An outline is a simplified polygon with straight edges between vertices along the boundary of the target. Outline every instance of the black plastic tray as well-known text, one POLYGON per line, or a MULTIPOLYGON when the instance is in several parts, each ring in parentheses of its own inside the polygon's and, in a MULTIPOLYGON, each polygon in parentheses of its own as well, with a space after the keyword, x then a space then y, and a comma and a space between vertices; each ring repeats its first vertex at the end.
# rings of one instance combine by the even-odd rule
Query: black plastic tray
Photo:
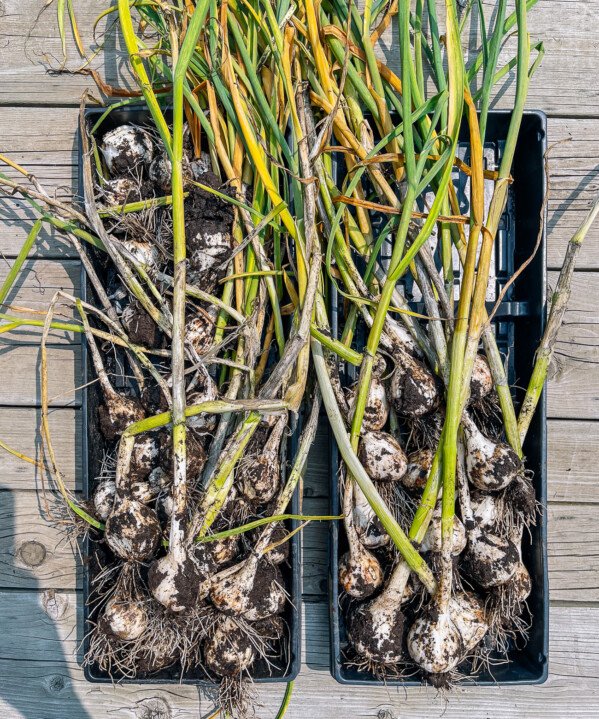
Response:
MULTIPOLYGON (((474 679, 475 685, 486 686, 501 684, 541 684, 548 678, 548 625, 549 603, 547 561, 547 527, 546 394, 544 390, 524 446, 527 468, 534 472, 533 484, 542 509, 528 539, 525 532, 523 542, 523 558, 532 579, 532 592, 528 600, 532 621, 528 642, 523 649, 514 649, 509 655, 509 663, 494 667, 491 673, 481 673, 474 679)), ((532 252, 537 239, 546 184, 544 157, 547 144, 546 116, 541 112, 525 112, 516 150, 507 206, 501 222, 496 245, 495 273, 499 287, 532 252)), ((546 237, 543 229, 542 243, 532 262, 508 291, 493 323, 499 347, 508 358, 508 374, 511 386, 527 382, 533 365, 535 351, 544 328, 546 288, 546 237)), ((344 653, 348 645, 345 621, 339 606, 338 560, 347 547, 342 525, 330 523, 330 573, 329 578, 331 653, 331 673, 339 683, 352 685, 418 686, 419 680, 378 680, 370 673, 358 670, 344 662, 344 653)), ((485 146, 500 156, 509 125, 510 112, 490 112, 485 146)), ((330 458, 330 513, 335 516, 341 512, 338 480, 339 453, 335 440, 331 437, 330 458)), ((336 294, 332 292, 332 330, 336 337, 339 309, 336 294)), ((466 129, 459 141, 466 143, 468 136, 466 129)), ((516 402, 522 399, 522 389, 516 391, 516 402)))
MULTIPOLYGON (((290 551, 288 562, 281 567, 289 600, 282 616, 288 631, 286 655, 287 665, 278 672, 263 667, 251 675, 255 683, 276 683, 293 681, 299 672, 301 663, 301 534, 295 533, 289 541, 290 551)), ((98 427, 97 408, 100 401, 99 390, 96 383, 83 388, 82 405, 82 488, 85 499, 89 499, 101 463, 104 441, 98 427)), ((182 674, 177 665, 139 678, 131 679, 116 674, 112 677, 98 667, 86 665, 83 670, 87 681, 95 683, 158 684, 191 684, 209 687, 216 686, 201 669, 191 670, 182 674)), ((114 109, 102 123, 100 133, 104 132, 126 123, 152 126, 151 118, 146 106, 130 106, 114 109)), ((93 541, 87 536, 83 544, 84 559, 83 566, 84 635, 83 654, 87 654, 93 611, 89 606, 93 575, 89 560, 93 541)), ((87 345, 82 334, 82 375, 89 383, 94 377, 93 367, 88 360, 87 345)), ((287 458, 294 458, 298 445, 301 419, 301 415, 287 444, 287 458)), ((89 108, 84 112, 87 126, 90 130, 106 108, 89 108)), ((79 171, 78 194, 83 199, 83 169, 81 137, 78 132, 78 163, 79 171)), ((93 291, 82 267, 81 287, 83 299, 93 296, 93 291)), ((295 490, 291 503, 291 513, 300 514, 299 488, 295 490)), ((288 522, 290 530, 297 529, 298 523, 295 519, 288 522)), ((171 113, 167 110, 165 114, 170 121, 171 113)), ((283 477, 286 468, 283 463, 283 477)))

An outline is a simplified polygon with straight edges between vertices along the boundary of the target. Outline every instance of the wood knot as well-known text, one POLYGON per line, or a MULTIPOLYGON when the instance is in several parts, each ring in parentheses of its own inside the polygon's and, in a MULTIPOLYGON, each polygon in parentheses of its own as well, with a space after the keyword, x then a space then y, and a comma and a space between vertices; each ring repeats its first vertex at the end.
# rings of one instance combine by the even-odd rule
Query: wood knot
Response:
POLYGON ((136 719, 171 719, 172 715, 169 705, 165 700, 159 697, 152 697, 143 700, 138 703, 135 713, 136 719))
POLYGON ((42 607, 46 613, 52 620, 57 621, 61 619, 65 614, 69 604, 69 600, 67 595, 55 592, 55 590, 51 589, 42 593, 41 598, 42 607))
POLYGON ((387 709, 380 709, 377 713, 377 719, 396 719, 396 717, 395 713, 387 709))
POLYGON ((45 681, 46 688, 49 693, 55 695, 61 693, 65 688, 67 683, 64 677, 58 674, 54 674, 49 676, 45 681))
POLYGON ((18 550, 18 555, 24 564, 29 567, 38 567, 44 562, 47 554, 47 551, 43 544, 34 540, 33 540, 22 543, 18 550))

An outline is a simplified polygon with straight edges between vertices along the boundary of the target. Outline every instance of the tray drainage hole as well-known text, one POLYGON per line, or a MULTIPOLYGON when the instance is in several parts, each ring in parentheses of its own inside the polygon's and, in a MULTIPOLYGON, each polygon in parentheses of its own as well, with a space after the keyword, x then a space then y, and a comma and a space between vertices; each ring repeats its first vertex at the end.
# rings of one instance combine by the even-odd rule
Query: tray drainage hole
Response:
POLYGON ((18 550, 18 555, 25 565, 29 567, 39 567, 45 560, 47 551, 43 544, 37 541, 28 541, 22 544, 21 544, 18 550))

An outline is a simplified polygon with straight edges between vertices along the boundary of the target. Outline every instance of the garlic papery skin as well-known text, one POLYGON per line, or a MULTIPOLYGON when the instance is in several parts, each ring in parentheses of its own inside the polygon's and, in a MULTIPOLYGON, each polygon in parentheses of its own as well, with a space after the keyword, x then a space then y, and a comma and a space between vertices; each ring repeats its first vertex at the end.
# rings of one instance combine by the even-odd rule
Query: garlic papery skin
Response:
POLYGON ((512 448, 503 443, 496 443, 485 437, 465 412, 462 421, 464 429, 466 446, 466 470, 469 481, 478 489, 482 491, 499 491, 506 488, 522 470, 522 462, 512 448))
POLYGON ((401 480, 402 485, 409 490, 422 490, 426 484, 434 458, 434 452, 430 449, 424 448, 408 454, 408 462, 406 472, 401 480))
MULTIPOLYGON (((428 528, 420 547, 421 551, 440 553, 442 549, 441 524, 441 508, 438 504, 434 511, 428 528)), ((466 546, 466 531, 464 526, 458 517, 454 515, 453 522, 452 556, 459 556, 466 546)))
POLYGON ((403 640, 404 617, 401 604, 410 596, 406 586, 410 575, 410 568, 401 560, 393 571, 383 591, 374 599, 364 606, 360 606, 352 616, 349 631, 349 638, 359 657, 380 665, 393 665, 403 660, 403 640))
POLYGON ((465 653, 471 651, 483 638, 489 629, 489 625, 485 616, 485 608, 483 602, 472 592, 456 592, 452 595, 449 605, 450 615, 462 638, 465 653))
POLYGON ((483 355, 477 354, 473 366, 470 384, 470 401, 475 402, 479 401, 491 393, 493 386, 493 377, 487 359, 483 355))
POLYGON ((407 471, 407 457, 399 442, 389 433, 381 431, 366 431, 361 435, 358 453, 359 458, 368 474, 374 481, 388 482, 400 481, 407 471))

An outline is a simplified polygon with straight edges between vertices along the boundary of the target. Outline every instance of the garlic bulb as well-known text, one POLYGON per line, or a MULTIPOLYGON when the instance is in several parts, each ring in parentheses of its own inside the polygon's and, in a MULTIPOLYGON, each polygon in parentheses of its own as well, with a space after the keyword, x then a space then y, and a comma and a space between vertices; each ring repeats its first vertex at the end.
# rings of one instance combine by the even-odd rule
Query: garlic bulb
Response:
POLYGON ((401 349, 396 354, 397 364, 391 380, 390 391, 392 401, 395 409, 399 415, 413 418, 420 417, 432 411, 437 404, 439 397, 435 378, 422 363, 401 349))
POLYGON ((260 505, 269 502, 275 495, 279 487, 281 478, 279 457, 281 441, 286 425, 287 420, 286 416, 282 416, 275 424, 261 452, 257 457, 247 454, 239 464, 236 474, 236 483, 243 497, 252 503, 260 505))
POLYGON ((105 391, 105 403, 98 407, 98 416, 101 431, 105 438, 110 441, 117 439, 128 426, 144 418, 145 414, 140 402, 136 399, 127 397, 118 393, 114 390, 108 394, 105 391))
POLYGON ((376 481, 400 481, 407 471, 407 458, 399 442, 389 433, 380 431, 367 431, 361 436, 358 454, 360 460, 370 477, 376 481))
POLYGON ((102 203, 107 206, 119 206, 131 202, 139 201, 139 186, 137 182, 130 178, 120 177, 115 179, 106 180, 102 186, 102 203))
POLYGON ((256 554, 252 554, 238 565, 234 571, 215 581, 210 588, 210 598, 213 604, 221 611, 226 613, 244 617, 251 622, 279 613, 285 605, 286 597, 279 571, 275 566, 265 562, 261 562, 256 554))
POLYGON ((103 630, 124 641, 132 641, 139 638, 147 629, 149 623, 147 613, 142 602, 136 599, 127 599, 115 594, 107 603, 103 611, 101 619, 101 626, 103 630))
POLYGON ((126 560, 143 561, 152 557, 161 537, 161 530, 156 513, 144 504, 126 496, 122 498, 117 493, 113 510, 106 521, 105 530, 105 540, 111 550, 119 557, 126 560))
POLYGON ((475 402, 479 401, 489 394, 493 388, 493 379, 487 359, 483 355, 477 354, 473 367, 470 384, 470 401, 475 402))
POLYGON ((151 162, 154 150, 152 139, 149 133, 141 127, 127 124, 118 127, 104 134, 100 148, 109 171, 111 175, 123 175, 135 172, 138 168, 147 166, 151 162))
POLYGON ((468 533, 468 544, 463 556, 463 572, 483 588, 488 588, 503 584, 509 580, 514 574, 520 561, 517 548, 511 540, 494 534, 487 529, 483 532, 478 526, 468 533))
POLYGON ((484 604, 479 597, 472 592, 454 592, 450 600, 450 615, 461 636, 465 652, 471 651, 483 638, 489 629, 489 625, 486 619, 484 604))
POLYGON ((477 488, 484 491, 499 491, 508 486, 521 471, 522 467, 522 462, 512 448, 503 443, 496 443, 485 437, 465 412, 462 421, 464 429, 466 444, 466 468, 468 477, 471 483, 477 488))
POLYGON ((425 448, 408 454, 408 462, 406 471, 401 480, 402 484, 406 489, 413 490, 422 490, 426 484, 434 458, 434 453, 431 449, 425 448))
POLYGON ((256 652, 248 634, 242 631, 237 623, 231 617, 225 617, 204 645, 204 662, 207 669, 222 677, 237 676, 250 668, 256 656, 256 652))
MULTIPOLYGON (((439 503, 434 511, 428 528, 420 547, 423 552, 431 552, 440 553, 442 548, 441 523, 441 507, 439 503)), ((453 522, 452 556, 457 556, 461 554, 466 545, 466 531, 464 526, 458 517, 454 515, 453 522)))
POLYGON ((401 661, 403 657, 404 619, 402 605, 409 596, 407 585, 410 573, 409 567, 401 560, 393 571, 383 591, 374 599, 365 605, 360 605, 351 618, 349 630, 349 639, 359 656, 379 665, 390 665, 401 661))
MULTIPOLYGON (((385 371, 386 365, 385 360, 378 354, 374 360, 370 383, 361 427, 362 431, 375 431, 382 430, 387 421, 389 413, 389 405, 385 388, 382 378, 385 371)), ((354 413, 356 399, 359 391, 358 382, 354 386, 346 390, 346 394, 348 411, 348 422, 351 423, 354 413)))
POLYGON ((176 613, 192 611, 196 606, 200 598, 200 587, 206 575, 212 568, 202 567, 191 553, 175 552, 169 552, 168 554, 154 561, 150 566, 148 576, 148 586, 153 597, 169 610, 176 613))
POLYGON ((110 479, 105 479, 98 484, 94 490, 92 498, 92 502, 95 516, 102 521, 105 521, 112 511, 116 494, 116 484, 114 480, 110 479))
POLYGON ((440 602, 433 598, 421 614, 417 616, 408 633, 407 642, 408 651, 414 662, 426 672, 432 674, 440 674, 448 672, 457 666, 463 657, 464 645, 460 631, 452 619, 449 607, 443 608, 440 602))

